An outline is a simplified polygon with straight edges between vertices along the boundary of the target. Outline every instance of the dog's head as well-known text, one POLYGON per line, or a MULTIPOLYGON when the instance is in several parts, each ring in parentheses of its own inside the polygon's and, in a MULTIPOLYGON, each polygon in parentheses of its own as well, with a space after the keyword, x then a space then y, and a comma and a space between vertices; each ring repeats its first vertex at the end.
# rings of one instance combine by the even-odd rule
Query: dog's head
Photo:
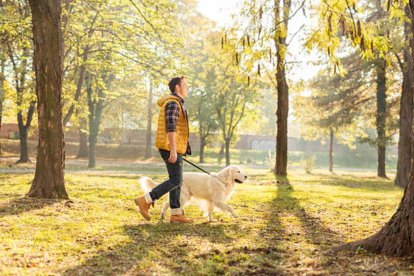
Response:
POLYGON ((248 176, 244 174, 241 167, 236 165, 231 165, 229 166, 228 166, 221 171, 220 171, 219 175, 223 177, 226 184, 227 185, 233 185, 235 181, 237 183, 242 183, 246 181, 247 177, 248 176))

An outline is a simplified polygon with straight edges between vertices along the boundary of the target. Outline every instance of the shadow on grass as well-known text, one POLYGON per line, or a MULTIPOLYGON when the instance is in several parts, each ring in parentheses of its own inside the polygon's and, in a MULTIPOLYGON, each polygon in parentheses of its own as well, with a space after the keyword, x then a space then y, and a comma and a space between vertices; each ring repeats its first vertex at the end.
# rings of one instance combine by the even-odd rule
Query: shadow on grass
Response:
POLYGON ((357 177, 350 175, 332 175, 318 174, 314 174, 314 176, 318 176, 318 184, 333 186, 343 186, 349 188, 363 189, 370 191, 384 191, 401 190, 401 188, 393 184, 392 180, 375 177, 357 177), (363 181, 360 180, 363 179, 363 181))
POLYGON ((107 250, 96 255, 88 259, 78 266, 70 268, 62 273, 64 275, 98 275, 138 274, 161 273, 155 269, 160 266, 168 272, 179 273, 186 271, 194 274, 200 268, 197 263, 192 261, 190 256, 192 249, 192 245, 187 242, 187 238, 191 237, 195 237, 208 240, 213 243, 227 244, 234 240, 225 233, 228 228, 237 228, 237 225, 216 225, 207 223, 199 224, 176 225, 167 223, 160 222, 156 224, 124 225, 124 231, 130 238, 130 242, 107 250), (152 263, 156 259, 156 264, 152 263))
POLYGON ((59 200, 54 200, 42 199, 26 197, 20 197, 11 200, 7 202, 0 204, 0 218, 8 216, 17 215, 34 210, 41 209, 47 206, 60 202, 59 200))
POLYGON ((300 204, 299 200, 292 196, 292 192, 294 191, 293 187, 288 181, 278 184, 277 198, 283 209, 288 212, 296 216, 300 221, 304 232, 307 239, 309 239, 313 244, 319 246, 322 250, 326 250, 335 245, 343 243, 343 239, 340 235, 324 225, 320 219, 309 214, 306 211, 300 204))

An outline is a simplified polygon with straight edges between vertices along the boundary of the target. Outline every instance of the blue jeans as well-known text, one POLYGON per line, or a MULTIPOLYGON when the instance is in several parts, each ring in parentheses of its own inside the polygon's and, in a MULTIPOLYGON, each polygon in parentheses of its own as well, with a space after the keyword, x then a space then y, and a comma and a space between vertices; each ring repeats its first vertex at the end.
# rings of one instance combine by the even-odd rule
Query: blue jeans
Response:
POLYGON ((149 193, 152 200, 156 200, 158 199, 168 192, 169 192, 169 200, 171 209, 180 208, 180 200, 181 186, 183 182, 183 160, 181 154, 177 154, 177 159, 174 164, 167 162, 170 155, 170 151, 160 149, 159 151, 162 158, 166 164, 167 169, 169 177, 170 178, 157 186, 149 193))

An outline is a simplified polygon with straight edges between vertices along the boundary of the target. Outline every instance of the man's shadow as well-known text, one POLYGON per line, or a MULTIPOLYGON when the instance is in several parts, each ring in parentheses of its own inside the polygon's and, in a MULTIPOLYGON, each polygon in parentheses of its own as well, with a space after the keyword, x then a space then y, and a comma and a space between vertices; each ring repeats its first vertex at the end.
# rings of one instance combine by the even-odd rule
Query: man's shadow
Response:
POLYGON ((130 238, 130 243, 120 245, 93 256, 81 264, 63 271, 63 275, 105 274, 103 275, 130 273, 135 274, 143 272, 138 263, 154 250, 160 256, 157 258, 165 268, 176 273, 180 273, 184 270, 181 264, 185 263, 185 271, 196 271, 197 267, 191 268, 193 264, 186 258, 194 245, 187 243, 187 237, 196 237, 202 239, 206 239, 215 244, 219 243, 224 244, 232 242, 234 239, 226 234, 226 230, 230 230, 234 231, 237 225, 207 223, 195 224, 172 224, 161 222, 154 224, 136 224, 124 225, 124 231, 130 238), (162 262, 163 259, 169 259, 169 262, 162 262))

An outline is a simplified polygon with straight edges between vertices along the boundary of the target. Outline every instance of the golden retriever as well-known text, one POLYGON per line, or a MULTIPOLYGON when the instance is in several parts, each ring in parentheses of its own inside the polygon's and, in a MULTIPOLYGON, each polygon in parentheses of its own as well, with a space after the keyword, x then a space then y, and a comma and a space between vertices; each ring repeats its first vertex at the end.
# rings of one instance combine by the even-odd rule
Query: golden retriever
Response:
MULTIPOLYGON (((196 172, 187 172, 183 173, 183 183, 181 187, 180 203, 182 208, 191 204, 196 203, 208 218, 210 222, 213 221, 212 213, 215 207, 216 207, 223 211, 231 213, 236 219, 238 216, 234 209, 225 203, 230 199, 230 198, 235 188, 235 183, 242 183, 246 181, 247 177, 242 171, 241 166, 231 165, 218 172, 209 174, 196 172)), ((150 177, 143 177, 139 179, 141 186, 145 193, 149 192, 160 183, 154 182, 150 177)), ((169 206, 169 202, 167 201, 164 205, 161 215, 164 219, 169 206)))

